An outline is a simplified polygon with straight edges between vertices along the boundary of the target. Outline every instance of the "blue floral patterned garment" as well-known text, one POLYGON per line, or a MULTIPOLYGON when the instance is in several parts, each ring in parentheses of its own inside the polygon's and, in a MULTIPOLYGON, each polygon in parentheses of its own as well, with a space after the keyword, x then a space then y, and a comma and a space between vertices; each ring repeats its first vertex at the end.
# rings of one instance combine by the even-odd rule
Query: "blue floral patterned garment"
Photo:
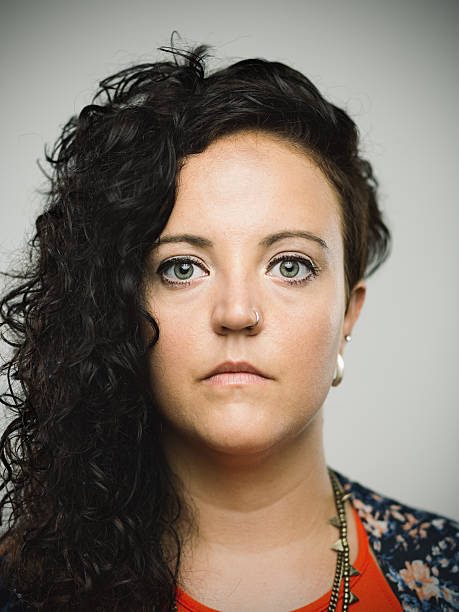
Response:
POLYGON ((335 470, 345 490, 351 493, 351 500, 361 519, 378 562, 390 586, 406 612, 426 612, 459 610, 459 523, 439 515, 402 504, 397 501, 378 494, 354 481, 349 480, 335 470))
MULTIPOLYGON (((351 492, 351 500, 361 519, 369 539, 370 545, 389 584, 405 612, 448 612, 459 609, 459 523, 439 515, 402 504, 397 501, 378 494, 354 481, 350 480, 335 470, 346 492, 351 492)), ((0 586, 0 612, 19 612, 24 610, 16 595, 0 586)), ((5 558, 0 555, 0 562, 5 562, 5 558)), ((374 608, 371 612, 377 611, 377 601, 374 608)))

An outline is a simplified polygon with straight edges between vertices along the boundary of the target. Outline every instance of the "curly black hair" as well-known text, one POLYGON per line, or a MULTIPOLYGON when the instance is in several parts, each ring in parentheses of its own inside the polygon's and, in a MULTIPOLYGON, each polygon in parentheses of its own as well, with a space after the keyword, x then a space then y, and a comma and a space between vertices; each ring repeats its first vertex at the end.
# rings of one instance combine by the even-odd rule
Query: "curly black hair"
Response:
POLYGON ((375 271, 390 251, 390 234, 377 203, 377 184, 370 164, 360 156, 358 129, 346 112, 327 101, 303 74, 282 63, 250 58, 207 74, 208 45, 182 51, 172 46, 159 48, 174 60, 135 65, 103 80, 91 103, 68 121, 51 152, 44 152, 51 168, 46 202, 29 243, 29 261, 20 272, 4 273, 14 281, 0 302, 2 338, 14 349, 0 370, 9 386, 0 400, 12 417, 2 434, 0 450, 3 471, 1 517, 9 519, 0 541, 9 561, 1 567, 1 577, 30 610, 81 611, 116 611, 173 610, 180 565, 181 538, 177 522, 192 518, 173 473, 169 469, 161 448, 161 418, 148 378, 148 355, 160 335, 157 322, 142 305, 142 285, 147 257, 166 224, 174 206, 178 175, 186 156, 201 152, 219 137, 245 130, 261 130, 303 149, 317 163, 336 190, 341 204, 347 296, 357 281, 375 271), (153 332, 150 343, 142 332, 146 322, 153 332))

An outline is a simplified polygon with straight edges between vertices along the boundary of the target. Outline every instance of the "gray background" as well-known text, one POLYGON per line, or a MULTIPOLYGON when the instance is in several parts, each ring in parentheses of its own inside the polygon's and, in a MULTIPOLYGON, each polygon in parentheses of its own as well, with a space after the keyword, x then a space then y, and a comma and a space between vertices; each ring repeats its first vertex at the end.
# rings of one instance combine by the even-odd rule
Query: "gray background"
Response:
POLYGON ((389 219, 394 239, 394 251, 386 265, 369 280, 366 304, 345 354, 345 379, 340 387, 331 390, 327 400, 325 431, 328 463, 347 475, 406 503, 459 518, 458 469, 457 351, 458 329, 458 244, 457 167, 459 135, 457 123, 459 47, 459 3, 455 0, 337 0, 272 2, 222 1, 81 0, 70 2, 59 0, 2 1, 0 25, 2 103, 0 148, 2 175, 0 183, 0 270, 11 265, 30 233, 42 201, 36 190, 44 185, 35 160, 42 158, 44 143, 52 144, 62 124, 90 100, 99 79, 135 61, 154 61, 162 56, 155 48, 168 44, 172 30, 178 30, 184 43, 208 43, 214 46, 210 69, 253 56, 286 62, 305 73, 334 102, 345 107, 361 128, 365 153, 371 160, 381 184, 381 204, 389 219))

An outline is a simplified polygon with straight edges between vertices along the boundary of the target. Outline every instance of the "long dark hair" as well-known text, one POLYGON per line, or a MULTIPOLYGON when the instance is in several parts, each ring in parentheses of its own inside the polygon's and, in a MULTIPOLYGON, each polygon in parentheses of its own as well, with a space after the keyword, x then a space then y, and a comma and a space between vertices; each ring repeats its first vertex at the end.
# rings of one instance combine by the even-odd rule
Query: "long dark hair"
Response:
POLYGON ((0 540, 9 560, 2 568, 3 580, 33 609, 64 611, 77 610, 172 610, 179 573, 181 541, 177 521, 187 515, 187 507, 161 450, 160 417, 148 379, 148 353, 159 337, 159 325, 142 306, 141 291, 146 257, 165 226, 175 203, 177 176, 186 155, 202 152, 217 137, 242 130, 263 130, 303 148, 316 161, 338 193, 341 202, 347 296, 357 280, 372 273, 389 254, 390 234, 376 202, 376 184, 370 164, 359 155, 357 126, 344 111, 325 100, 313 84, 301 73, 279 62, 249 58, 207 75, 206 71, 207 45, 188 50, 162 47, 174 60, 136 65, 103 80, 91 104, 69 120, 51 152, 45 155, 51 167, 47 200, 30 243, 29 262, 21 271, 7 274, 13 283, 0 303, 3 338, 12 348, 12 355, 0 369, 9 386, 1 401, 12 417, 0 441, 3 474, 1 512, 9 521, 0 540), (147 323, 153 331, 147 343, 141 327, 147 323))

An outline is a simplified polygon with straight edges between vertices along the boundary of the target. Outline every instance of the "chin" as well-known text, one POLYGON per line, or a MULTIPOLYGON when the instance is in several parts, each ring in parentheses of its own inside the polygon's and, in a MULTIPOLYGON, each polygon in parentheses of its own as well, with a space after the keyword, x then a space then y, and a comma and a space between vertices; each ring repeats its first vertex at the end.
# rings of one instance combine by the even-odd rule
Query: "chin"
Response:
POLYGON ((266 439, 241 437, 236 439, 235 438, 223 440, 214 438, 205 440, 205 444, 212 452, 236 457, 237 456, 243 457, 259 455, 266 453, 276 444, 276 441, 271 439, 269 440, 266 439))
POLYGON ((272 422, 268 423, 242 422, 221 420, 204 430, 196 431, 197 437, 199 438, 198 443, 208 448, 211 452, 224 454, 234 457, 238 456, 242 457, 247 456, 263 455, 271 449, 284 441, 290 436, 290 432, 285 430, 279 423, 277 428, 272 422))

